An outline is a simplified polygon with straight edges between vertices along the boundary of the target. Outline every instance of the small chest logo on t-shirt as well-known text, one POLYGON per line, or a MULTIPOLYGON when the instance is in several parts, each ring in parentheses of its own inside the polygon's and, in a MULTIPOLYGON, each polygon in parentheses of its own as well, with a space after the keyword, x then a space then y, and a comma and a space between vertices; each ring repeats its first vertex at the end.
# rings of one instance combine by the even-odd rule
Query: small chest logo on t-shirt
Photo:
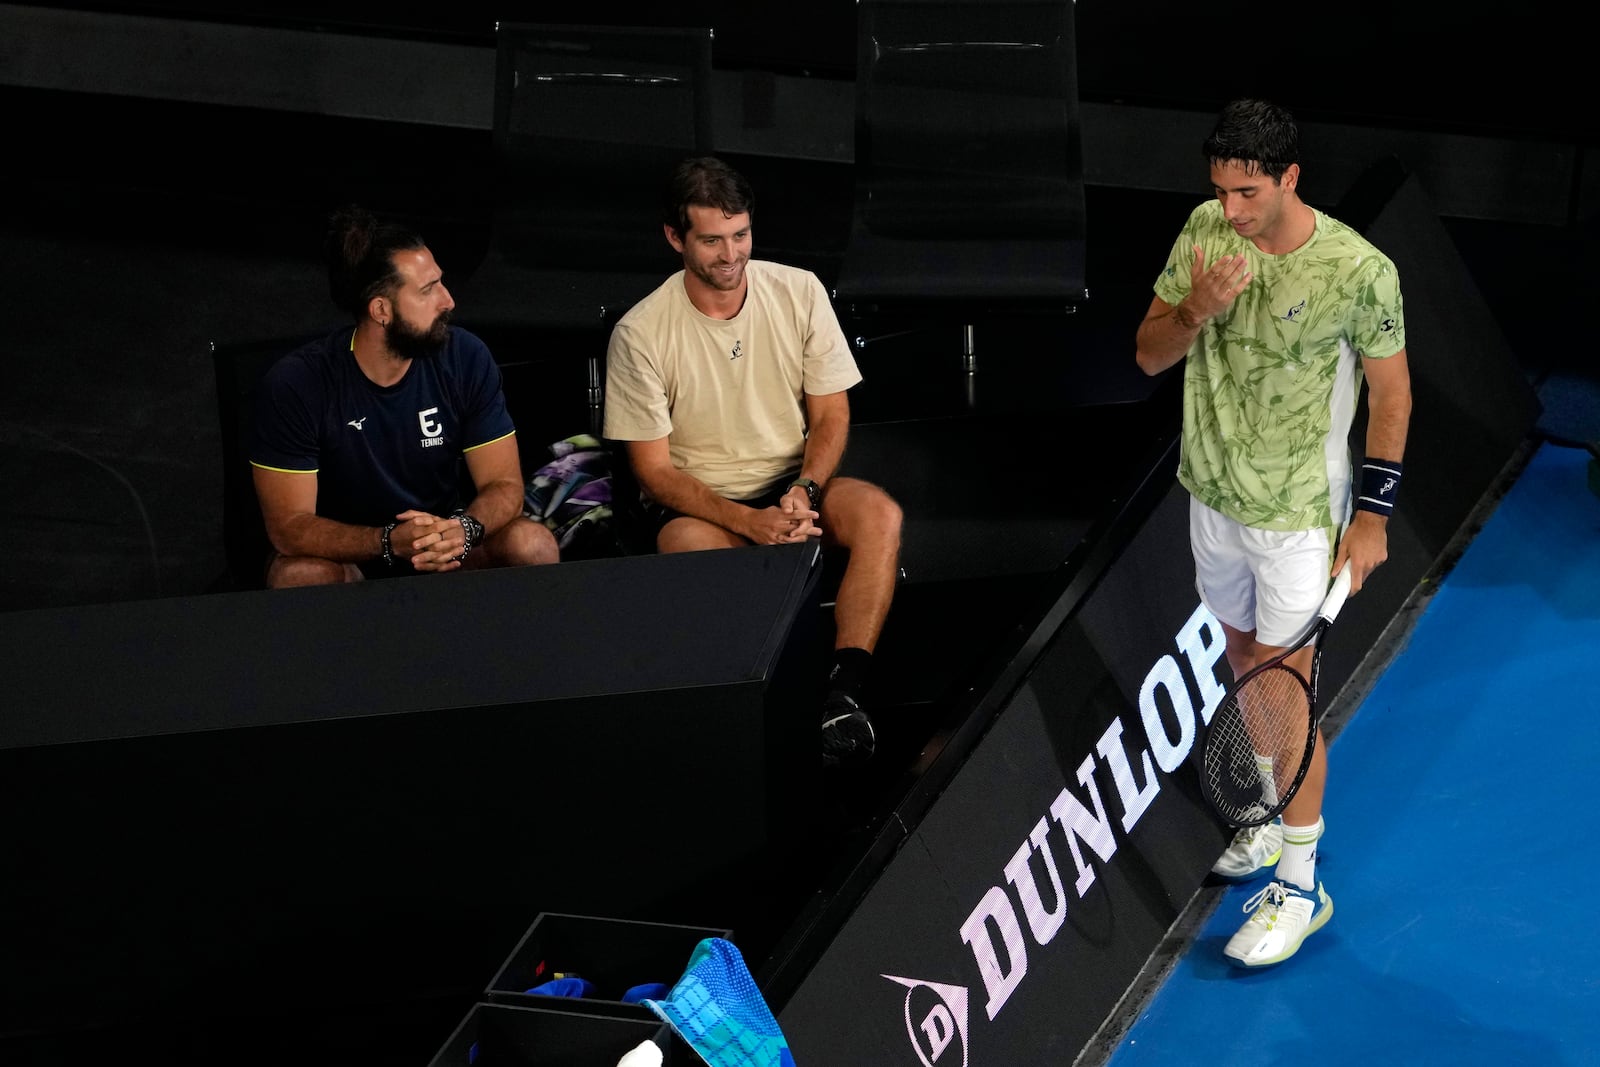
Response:
POLYGON ((417 412, 419 425, 424 436, 420 442, 421 447, 427 448, 444 444, 444 426, 432 418, 440 409, 433 407, 417 412))
POLYGON ((346 424, 359 431, 363 429, 363 425, 367 417, 364 416, 358 419, 349 420, 346 424))
POLYGON ((1302 299, 1300 302, 1294 305, 1287 310, 1282 317, 1286 320, 1292 322, 1298 321, 1299 317, 1304 311, 1306 307, 1306 300, 1302 299))
POLYGON ((742 340, 736 340, 734 345, 731 350, 730 355, 730 360, 736 360, 742 357, 743 353, 742 346, 742 340))

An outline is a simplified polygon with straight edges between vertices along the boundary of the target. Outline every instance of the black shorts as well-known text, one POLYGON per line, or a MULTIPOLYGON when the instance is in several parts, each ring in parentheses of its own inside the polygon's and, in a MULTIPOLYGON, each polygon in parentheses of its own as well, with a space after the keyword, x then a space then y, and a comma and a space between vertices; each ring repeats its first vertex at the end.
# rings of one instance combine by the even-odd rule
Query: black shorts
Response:
MULTIPOLYGON (((645 501, 643 509, 645 531, 651 539, 651 545, 655 544, 660 531, 672 520, 683 517, 683 513, 650 501, 645 501)), ((775 487, 756 497, 743 499, 728 498, 732 501, 758 510, 777 505, 791 486, 793 478, 785 478, 775 487)))

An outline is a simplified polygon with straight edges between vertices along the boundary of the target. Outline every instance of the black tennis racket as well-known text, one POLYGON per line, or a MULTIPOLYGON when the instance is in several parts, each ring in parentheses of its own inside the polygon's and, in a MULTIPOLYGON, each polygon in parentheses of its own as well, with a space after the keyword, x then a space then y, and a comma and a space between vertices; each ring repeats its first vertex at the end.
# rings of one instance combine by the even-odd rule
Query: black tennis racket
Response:
POLYGON ((1350 571, 1348 561, 1333 583, 1311 628, 1295 645, 1244 674, 1229 688, 1212 718, 1202 743, 1202 786, 1209 804, 1225 822, 1240 828, 1265 824, 1283 811, 1302 784, 1312 758, 1319 716, 1315 712, 1322 639, 1349 595, 1350 571), (1284 661, 1310 642, 1315 643, 1308 680, 1284 661))

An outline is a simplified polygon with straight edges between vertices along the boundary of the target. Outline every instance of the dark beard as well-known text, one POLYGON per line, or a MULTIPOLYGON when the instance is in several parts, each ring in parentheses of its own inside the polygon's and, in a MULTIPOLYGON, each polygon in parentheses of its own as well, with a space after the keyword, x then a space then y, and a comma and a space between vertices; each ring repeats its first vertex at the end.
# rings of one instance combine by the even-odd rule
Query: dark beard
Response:
POLYGON ((448 329, 451 313, 444 310, 434 321, 430 328, 425 331, 414 328, 398 314, 384 326, 385 344, 396 357, 407 360, 416 359, 430 359, 436 357, 443 348, 448 336, 448 329))
MULTIPOLYGON (((689 271, 702 281, 709 288, 719 291, 728 292, 737 288, 737 282, 731 287, 715 276, 711 268, 705 267, 697 264, 688 267, 689 271)), ((742 273, 739 278, 743 279, 742 273)))

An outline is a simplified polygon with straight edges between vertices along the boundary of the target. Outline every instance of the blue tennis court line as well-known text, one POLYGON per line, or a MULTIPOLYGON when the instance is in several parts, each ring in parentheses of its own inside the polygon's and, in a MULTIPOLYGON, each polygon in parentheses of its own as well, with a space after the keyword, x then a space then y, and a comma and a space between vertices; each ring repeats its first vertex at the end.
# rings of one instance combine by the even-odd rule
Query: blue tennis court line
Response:
POLYGON ((1286 963, 1254 973, 1226 963, 1221 947, 1244 918, 1243 904, 1262 882, 1231 888, 1106 1062, 1113 1067, 1189 1064, 1405 1065, 1600 1065, 1600 944, 1590 892, 1599 871, 1587 823, 1600 740, 1600 692, 1591 662, 1600 649, 1600 501, 1587 488, 1587 451, 1543 444, 1424 608, 1407 642, 1332 743, 1320 873, 1336 905, 1333 920, 1286 963))

